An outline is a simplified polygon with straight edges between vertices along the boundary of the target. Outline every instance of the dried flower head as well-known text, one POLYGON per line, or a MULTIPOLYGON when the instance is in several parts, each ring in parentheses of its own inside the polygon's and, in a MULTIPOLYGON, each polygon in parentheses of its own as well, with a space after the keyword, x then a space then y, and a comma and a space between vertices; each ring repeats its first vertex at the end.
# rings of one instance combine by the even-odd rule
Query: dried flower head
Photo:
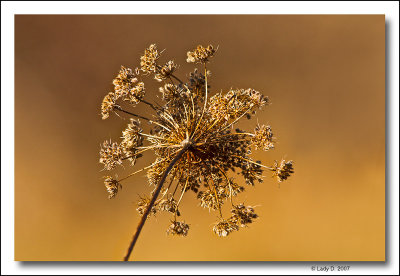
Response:
POLYGON ((108 118, 111 111, 113 111, 114 107, 116 103, 116 99, 117 99, 114 92, 109 92, 104 98, 101 106, 101 110, 102 118, 103 120, 108 118))
POLYGON ((293 165, 293 161, 292 160, 288 161, 286 161, 282 159, 279 165, 277 161, 275 161, 272 171, 274 171, 273 177, 274 176, 276 176, 279 182, 281 182, 287 179, 294 171, 293 165))
POLYGON ((122 189, 122 185, 116 180, 114 179, 110 176, 106 176, 104 182, 106 188, 108 193, 109 193, 109 199, 114 198, 120 189, 122 189))
POLYGON ((168 83, 167 82, 164 86, 159 88, 159 90, 162 94, 162 99, 167 102, 169 102, 175 100, 180 97, 180 93, 177 91, 177 87, 175 85, 168 83))
POLYGON ((134 105, 137 104, 142 101, 143 98, 145 94, 145 89, 144 84, 143 82, 139 82, 136 86, 131 88, 127 93, 124 98, 124 100, 128 101, 132 104, 134 105))
POLYGON ((107 170, 111 170, 115 168, 117 164, 118 165, 122 164, 123 153, 123 149, 117 142, 111 143, 111 141, 104 141, 101 149, 100 150, 100 163, 104 164, 104 168, 107 170))
POLYGON ((161 67, 155 75, 155 79, 160 82, 166 79, 172 75, 175 70, 176 70, 177 66, 174 62, 175 61, 168 61, 165 65, 161 67))
POLYGON ((225 237, 227 236, 234 231, 240 230, 239 229, 238 225, 234 222, 228 219, 229 220, 222 220, 215 224, 215 225, 213 228, 213 232, 217 235, 221 237, 225 237))
POLYGON ((144 131, 140 128, 140 121, 135 119, 131 118, 129 123, 126 129, 122 132, 122 136, 123 140, 122 140, 121 144, 125 151, 126 150, 135 149, 143 144, 143 137, 140 132, 144 131))
POLYGON ((218 210, 218 209, 223 203, 223 199, 225 199, 225 196, 217 191, 205 190, 207 191, 201 191, 198 193, 198 197, 200 200, 200 206, 204 208, 208 208, 210 210, 218 210))
POLYGON ((133 166, 135 163, 137 158, 141 157, 142 155, 138 153, 138 148, 143 145, 143 137, 141 134, 142 130, 140 126, 140 121, 135 119, 131 118, 129 123, 127 127, 122 133, 122 140, 120 145, 122 148, 125 155, 125 158, 130 160, 133 166))
POLYGON ((214 96, 210 98, 210 104, 209 111, 214 120, 220 117, 226 121, 234 120, 243 116, 249 117, 252 113, 254 115, 258 109, 264 106, 268 103, 268 98, 264 96, 256 90, 248 88, 250 89, 232 89, 225 94, 219 93, 214 96))
POLYGON ((236 223, 239 227, 244 227, 253 222, 253 220, 257 218, 259 216, 254 212, 254 208, 250 206, 245 207, 242 203, 238 205, 232 207, 234 208, 231 211, 232 215, 230 219, 230 221, 236 223))
POLYGON ((124 96, 128 95, 133 88, 134 88, 138 81, 137 77, 136 76, 130 68, 126 68, 122 65, 118 75, 117 76, 113 81, 115 94, 116 94, 118 98, 124 96))
POLYGON ((216 52, 215 48, 211 45, 208 45, 206 48, 200 45, 193 51, 188 51, 187 54, 187 62, 190 63, 204 63, 208 62, 209 58, 211 58, 214 54, 216 52))
POLYGON ((244 179, 244 183, 252 186, 263 181, 263 170, 272 171, 279 181, 285 180, 293 171, 292 161, 277 163, 271 168, 252 158, 252 148, 268 150, 273 147, 273 135, 270 126, 256 126, 254 134, 240 130, 233 131, 236 124, 243 118, 250 118, 269 103, 268 98, 255 89, 231 89, 225 92, 211 94, 209 82, 210 72, 205 65, 216 52, 211 45, 207 47, 199 46, 194 50, 187 53, 187 62, 201 63, 204 71, 194 70, 185 82, 176 76, 177 65, 172 61, 159 65, 160 54, 153 43, 140 59, 141 71, 145 74, 153 74, 154 78, 163 83, 159 89, 162 95, 163 104, 153 104, 145 100, 144 85, 139 73, 123 66, 114 82, 115 91, 107 95, 102 104, 102 115, 104 120, 113 111, 146 121, 151 130, 146 134, 138 120, 131 119, 127 127, 122 133, 120 144, 106 141, 100 151, 100 161, 106 169, 112 169, 126 160, 133 166, 137 158, 150 150, 155 156, 154 162, 120 179, 118 183, 142 171, 146 171, 149 184, 154 188, 149 197, 140 197, 137 210, 143 216, 128 252, 128 257, 149 214, 154 214, 158 211, 166 211, 172 213, 173 217, 172 223, 168 229, 169 234, 185 236, 190 228, 186 223, 176 221, 176 217, 180 215, 178 209, 185 194, 190 191, 196 194, 201 206, 219 212, 219 220, 212 230, 219 236, 224 237, 254 221, 257 217, 252 206, 234 205, 234 198, 245 189, 232 174, 240 174, 244 179), (139 115, 116 103, 121 97, 124 104, 135 107, 139 103, 148 105, 151 115, 139 115), (232 205, 231 217, 225 219, 222 214, 223 205, 228 202, 232 205))
POLYGON ((178 217, 180 214, 180 213, 178 209, 177 202, 172 198, 168 199, 164 199, 160 201, 157 205, 160 211, 166 211, 172 213, 177 213, 178 217))
POLYGON ((186 222, 175 221, 171 221, 171 225, 169 226, 167 230, 167 234, 170 234, 174 236, 187 236, 187 235, 189 231, 189 224, 184 223, 186 222))
POLYGON ((266 151, 270 149, 274 148, 273 139, 273 134, 270 126, 262 125, 263 126, 257 125, 255 129, 255 133, 253 138, 253 142, 256 149, 262 149, 266 151))
POLYGON ((146 49, 145 50, 144 55, 140 58, 141 60, 140 64, 141 68, 141 69, 145 74, 149 74, 153 72, 156 72, 157 64, 156 65, 157 60, 161 57, 157 49, 156 44, 152 44, 146 49))

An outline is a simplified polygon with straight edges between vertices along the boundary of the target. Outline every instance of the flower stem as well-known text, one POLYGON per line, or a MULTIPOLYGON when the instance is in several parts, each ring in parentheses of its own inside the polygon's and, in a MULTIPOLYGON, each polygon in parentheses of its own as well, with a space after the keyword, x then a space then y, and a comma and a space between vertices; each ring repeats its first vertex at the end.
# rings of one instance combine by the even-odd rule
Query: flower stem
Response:
POLYGON ((114 105, 114 109, 125 113, 133 116, 136 117, 149 121, 151 121, 151 120, 147 118, 137 114, 132 113, 123 109, 118 105, 114 105))
POLYGON ((153 104, 142 99, 140 101, 149 106, 153 109, 153 110, 158 111, 159 109, 153 105, 153 104))
POLYGON ((134 247, 142 229, 147 218, 147 217, 151 210, 157 198, 166 179, 169 173, 175 164, 182 156, 188 149, 191 145, 190 143, 184 145, 182 149, 178 152, 174 159, 172 160, 167 168, 164 173, 154 193, 148 206, 139 223, 135 234, 129 246, 128 251, 125 257, 124 256, 124 261, 128 261, 131 253, 134 247))
POLYGON ((125 113, 142 119, 146 120, 150 123, 158 125, 163 128, 167 130, 167 131, 171 131, 170 129, 163 125, 154 121, 150 120, 150 119, 137 114, 132 113, 123 109, 118 105, 114 105, 114 109, 125 113))

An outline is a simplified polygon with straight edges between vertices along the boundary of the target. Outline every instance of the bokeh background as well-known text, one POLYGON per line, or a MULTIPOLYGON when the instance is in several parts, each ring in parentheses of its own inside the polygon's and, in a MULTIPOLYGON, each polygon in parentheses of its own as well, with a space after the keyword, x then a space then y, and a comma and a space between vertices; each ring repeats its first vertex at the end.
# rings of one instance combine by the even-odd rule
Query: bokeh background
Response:
MULTIPOLYGON (((295 160, 295 174, 280 185, 266 172, 265 182, 247 190, 239 199, 249 205, 255 205, 260 218, 249 227, 224 238, 217 238, 210 230, 218 215, 201 208, 192 193, 184 197, 182 204, 183 218, 192 226, 187 238, 168 237, 165 232, 169 222, 169 214, 161 214, 148 220, 133 252, 132 260, 141 261, 385 261, 385 15, 202 15, 16 15, 15 20, 15 261, 121 261, 139 220, 135 204, 139 194, 148 194, 150 190, 144 172, 130 179, 115 199, 109 201, 101 178, 106 174, 98 162, 100 143, 106 139, 117 140, 128 119, 112 116, 106 121, 101 120, 100 105, 121 65, 134 68, 139 65, 139 57, 149 44, 156 43, 160 49, 165 49, 163 60, 173 59, 181 65, 177 74, 183 78, 195 67, 185 62, 186 52, 201 44, 219 45, 219 50, 210 65, 212 91, 251 87, 269 96, 272 103, 252 121, 246 121, 240 127, 251 130, 257 123, 269 123, 278 139, 277 149, 267 152, 256 152, 255 157, 267 165, 283 157, 295 160)), ((137 168, 126 167, 116 171, 121 177, 150 163, 152 159, 150 155, 138 161, 137 168)), ((158 84, 149 78, 146 83, 148 98, 159 101, 158 84)), ((143 114, 151 111, 139 104, 136 111, 143 114)))

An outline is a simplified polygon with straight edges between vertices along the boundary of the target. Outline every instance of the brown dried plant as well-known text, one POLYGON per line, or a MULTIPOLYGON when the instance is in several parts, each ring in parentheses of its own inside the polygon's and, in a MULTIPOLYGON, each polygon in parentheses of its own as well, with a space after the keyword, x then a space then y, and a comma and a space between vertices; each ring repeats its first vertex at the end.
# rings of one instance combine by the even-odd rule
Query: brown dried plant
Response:
POLYGON ((163 211, 172 213, 171 225, 167 228, 167 234, 184 236, 188 234, 189 224, 177 220, 181 213, 179 209, 184 194, 189 191, 196 193, 201 207, 218 211, 219 218, 212 230, 217 235, 223 237, 251 223, 258 217, 253 207, 234 203, 234 197, 244 191, 244 187, 235 182, 228 174, 234 171, 242 175, 247 185, 254 186, 256 182, 263 182, 262 173, 264 169, 270 170, 279 182, 285 180, 293 171, 293 162, 282 160, 269 167, 251 158, 252 148, 268 151, 274 147, 275 138, 269 125, 256 125, 254 132, 248 132, 237 129, 233 131, 234 125, 242 118, 250 118, 261 108, 268 104, 268 98, 253 89, 231 89, 225 93, 217 93, 210 97, 209 72, 207 65, 217 50, 211 45, 205 47, 199 46, 193 51, 187 53, 187 62, 202 64, 204 74, 195 69, 185 83, 174 74, 178 66, 172 60, 164 64, 159 64, 160 54, 155 44, 151 44, 140 59, 140 67, 133 70, 121 66, 119 73, 113 81, 115 89, 106 95, 101 106, 102 119, 107 119, 111 113, 124 113, 131 116, 129 124, 123 132, 120 143, 105 140, 100 151, 100 161, 106 170, 111 170, 125 162, 135 165, 136 161, 145 152, 151 150, 157 156, 153 163, 118 180, 106 175, 104 183, 110 198, 114 198, 122 186, 121 182, 142 171, 146 171, 149 182, 154 188, 149 197, 140 197, 137 210, 142 217, 124 260, 127 261, 148 216, 163 211), (163 105, 150 103, 144 99, 145 87, 141 77, 152 74, 162 84, 159 90, 162 96, 163 105), (124 102, 134 107, 140 103, 146 104, 155 112, 151 119, 134 113, 123 108, 119 102, 124 102), (226 218, 222 216, 222 205, 228 201, 231 205, 231 216, 226 218), (141 127, 141 120, 146 121, 151 127, 150 133, 145 133, 141 127))

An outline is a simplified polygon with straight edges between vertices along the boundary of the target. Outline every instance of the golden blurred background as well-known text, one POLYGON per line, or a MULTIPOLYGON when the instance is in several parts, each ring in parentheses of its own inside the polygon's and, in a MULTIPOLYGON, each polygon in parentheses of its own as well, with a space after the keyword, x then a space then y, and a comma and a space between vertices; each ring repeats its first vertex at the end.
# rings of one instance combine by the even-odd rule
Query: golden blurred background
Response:
MULTIPOLYGON (((220 46, 210 65, 212 91, 251 87, 269 96, 272 104, 259 113, 256 120, 243 122, 241 128, 252 130, 257 123, 269 123, 278 139, 277 149, 267 152, 259 151, 254 155, 266 165, 283 158, 295 160, 295 174, 279 186, 267 171, 264 183, 246 189, 240 199, 248 205, 255 205, 260 218, 249 227, 224 238, 218 238, 211 230, 218 214, 201 208, 191 192, 182 201, 183 219, 192 226, 187 238, 178 238, 165 235, 170 216, 162 213, 147 222, 130 259, 138 261, 385 261, 385 20, 384 15, 89 15, 16 15, 15 20, 15 261, 121 261, 139 220, 135 203, 139 194, 148 194, 150 190, 143 172, 126 183, 115 199, 108 200, 102 177, 107 174, 98 163, 100 144, 107 139, 117 140, 128 121, 114 116, 105 121, 101 120, 100 105, 121 65, 133 68, 139 65, 139 57, 151 43, 156 43, 159 49, 165 49, 163 60, 174 59, 180 66, 177 74, 184 79, 195 66, 186 63, 186 52, 199 44, 220 46)), ((116 171, 121 177, 150 163, 152 156, 139 160, 136 168, 126 167, 116 171)), ((150 79, 146 81, 148 97, 157 100, 157 83, 150 79)), ((138 105, 138 113, 148 112, 147 106, 138 105)))

